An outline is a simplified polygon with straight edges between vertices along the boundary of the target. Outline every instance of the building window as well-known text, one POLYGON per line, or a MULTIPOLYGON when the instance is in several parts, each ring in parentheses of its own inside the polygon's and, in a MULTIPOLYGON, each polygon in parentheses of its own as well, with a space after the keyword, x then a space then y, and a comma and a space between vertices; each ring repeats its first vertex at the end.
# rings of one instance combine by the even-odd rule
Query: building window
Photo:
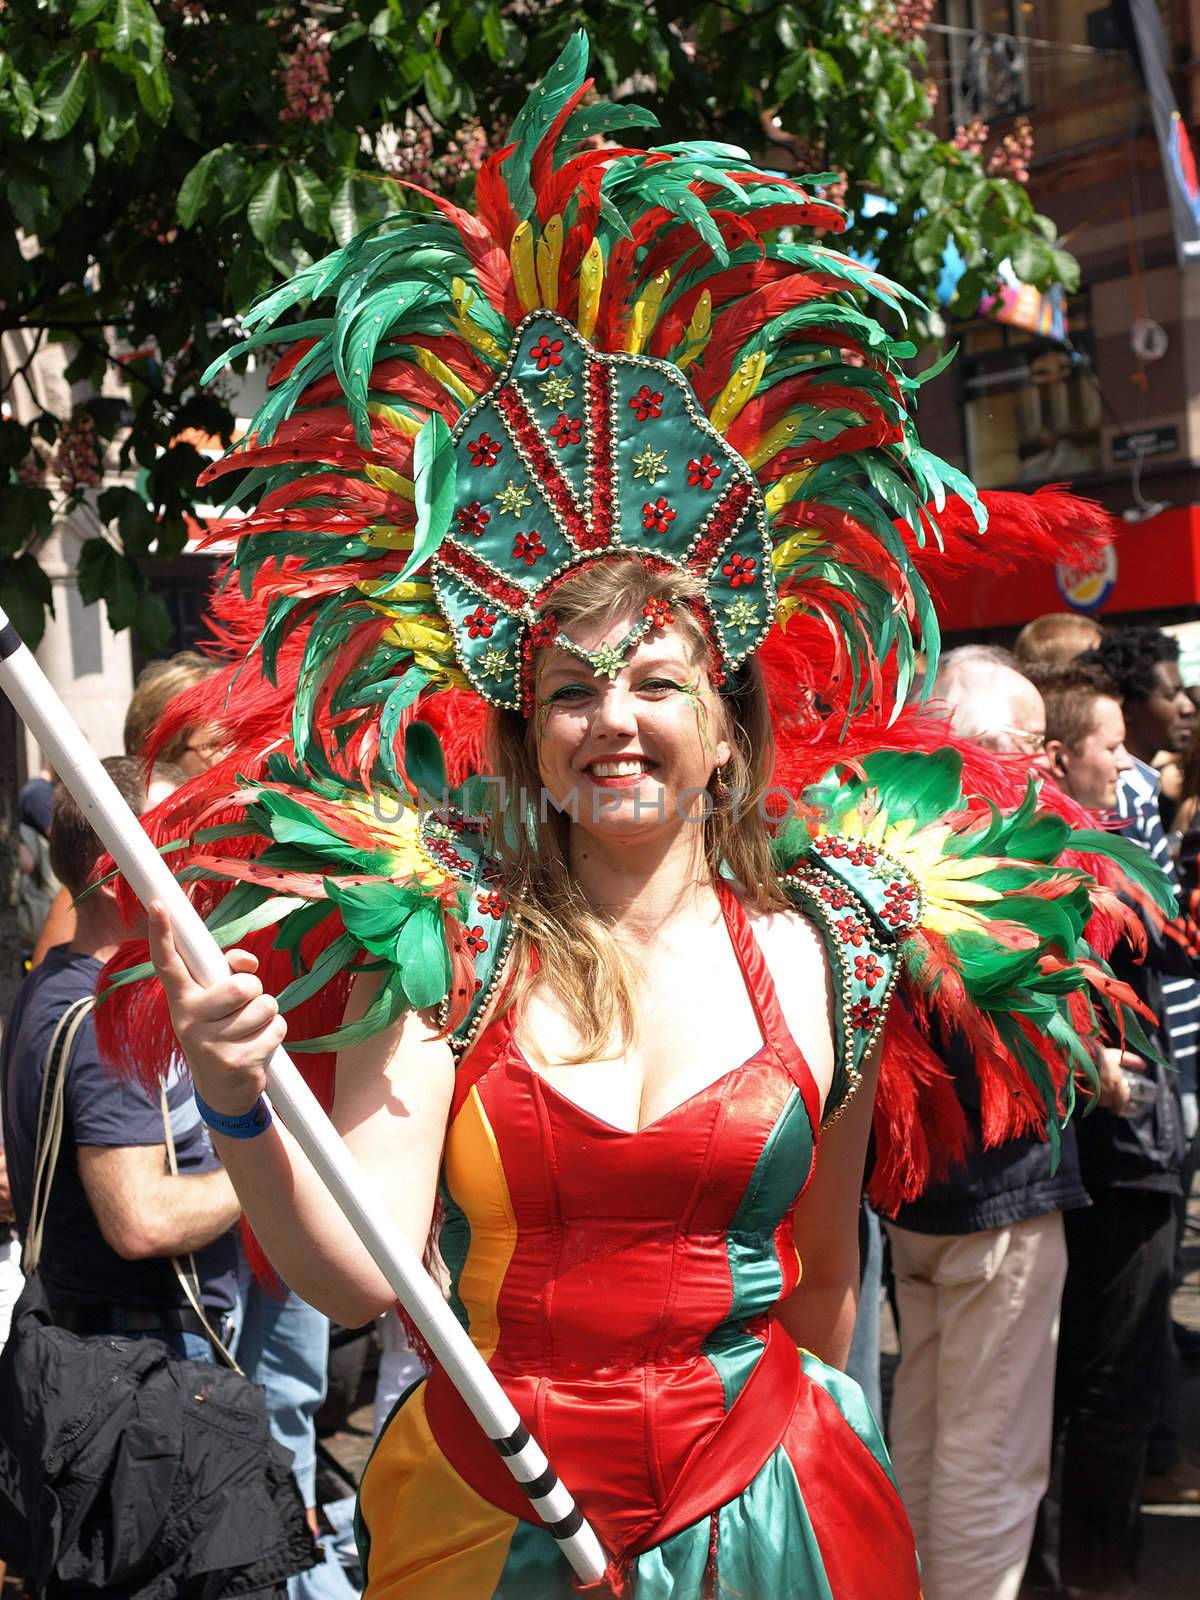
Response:
POLYGON ((1069 301, 1070 348, 1057 344, 1026 330, 981 320, 963 329, 962 384, 968 464, 971 477, 982 488, 1072 480, 1101 468, 1101 397, 1094 370, 1090 309, 1086 295, 1069 301))
POLYGON ((1027 7, 1014 0, 945 0, 944 17, 948 28, 947 45, 952 121, 959 125, 968 124, 975 115, 988 122, 1015 115, 1029 106, 1029 68, 1023 40, 1027 7))

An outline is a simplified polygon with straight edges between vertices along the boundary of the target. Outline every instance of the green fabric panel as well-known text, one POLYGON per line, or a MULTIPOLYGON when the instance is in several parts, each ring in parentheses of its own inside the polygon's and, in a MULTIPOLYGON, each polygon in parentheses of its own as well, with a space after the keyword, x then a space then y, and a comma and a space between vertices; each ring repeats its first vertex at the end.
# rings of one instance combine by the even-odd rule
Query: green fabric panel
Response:
POLYGON ((543 1527, 521 1520, 517 1525, 492 1600, 569 1600, 575 1592, 569 1566, 553 1538, 543 1527))
POLYGON ((469 1318, 464 1305, 459 1296, 458 1287, 462 1272, 470 1250, 471 1238, 470 1224, 465 1214, 452 1198, 444 1179, 439 1186, 443 1217, 439 1240, 439 1248, 446 1266, 450 1282, 448 1297, 449 1304, 465 1330, 469 1332, 469 1318))
POLYGON ((876 1459, 894 1485, 895 1481, 885 1442, 878 1423, 859 1384, 845 1373, 827 1365, 807 1351, 801 1351, 802 1364, 805 1375, 829 1394, 847 1421, 876 1459))
MULTIPOLYGON (((389 1427, 402 1408, 426 1380, 423 1375, 406 1388, 398 1398, 374 1441, 359 1478, 360 1485, 389 1427)), ((353 1533, 361 1571, 367 1581, 370 1549, 370 1534, 361 1512, 361 1500, 356 1492, 354 1510, 353 1533)))
MULTIPOLYGON (((784 1449, 777 1449, 743 1494, 720 1509, 718 1523, 718 1598, 726 1600, 834 1600, 816 1537, 793 1469, 784 1449)), ((692 1600, 705 1592, 703 1584, 709 1549, 710 1523, 707 1516, 641 1556, 635 1561, 631 1600, 692 1600)))
POLYGON ((726 1319, 705 1344, 705 1352, 721 1379, 727 1408, 733 1403, 762 1351, 761 1342, 741 1333, 746 1320, 773 1307, 782 1292, 783 1279, 774 1244, 774 1232, 808 1176, 813 1154, 812 1132, 799 1090, 793 1089, 763 1147, 744 1194, 728 1230, 727 1252, 732 1283, 732 1300, 726 1319))

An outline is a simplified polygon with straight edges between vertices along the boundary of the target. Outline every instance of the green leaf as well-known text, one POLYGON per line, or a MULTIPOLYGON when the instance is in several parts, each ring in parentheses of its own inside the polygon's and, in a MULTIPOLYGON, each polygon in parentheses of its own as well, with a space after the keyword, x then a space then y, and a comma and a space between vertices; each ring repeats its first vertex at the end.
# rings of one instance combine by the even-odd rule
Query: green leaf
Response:
POLYGON ((118 53, 131 56, 147 66, 156 67, 161 63, 164 37, 162 27, 155 16, 147 0, 116 0, 113 24, 113 45, 118 53))
POLYGON ((151 68, 135 73, 135 87, 140 104, 153 123, 163 126, 168 122, 173 102, 172 92, 165 67, 161 63, 151 68))
POLYGON ((54 613, 52 585, 32 554, 27 553, 13 560, 0 560, 0 605, 25 643, 32 649, 39 643, 44 631, 47 610, 54 613))
POLYGON ((89 57, 81 56, 72 61, 66 62, 54 78, 48 92, 42 100, 39 108, 40 134, 46 141, 55 141, 64 137, 75 125, 85 106, 89 92, 91 65, 89 57))
POLYGON ((191 228, 196 221, 212 187, 217 161, 228 146, 222 146, 205 153, 186 174, 180 186, 177 199, 176 215, 185 228, 191 228))
POLYGON ((330 203, 329 222, 338 244, 343 246, 360 233, 370 220, 370 214, 365 205, 363 191, 366 187, 356 174, 348 174, 337 188, 330 203))
POLYGON ((245 158, 228 144, 219 148, 215 172, 215 187, 220 218, 224 219, 241 210, 248 194, 250 186, 251 170, 245 158))
POLYGON ((291 208, 285 173, 280 165, 268 170, 252 194, 246 211, 252 232, 265 246, 270 243, 280 220, 291 214, 291 208))
POLYGON ((330 202, 327 187, 312 171, 303 165, 291 168, 291 177, 295 190, 298 216, 304 225, 315 232, 323 230, 326 224, 330 202))
POLYGON ((145 589, 141 597, 133 623, 133 629, 147 654, 154 656, 162 654, 166 649, 171 639, 172 625, 170 614, 162 595, 145 589))
POLYGON ((110 626, 118 632, 132 625, 138 616, 145 585, 141 574, 133 563, 102 538, 95 537, 85 540, 81 548, 77 571, 77 580, 80 596, 85 605, 105 601, 110 626))

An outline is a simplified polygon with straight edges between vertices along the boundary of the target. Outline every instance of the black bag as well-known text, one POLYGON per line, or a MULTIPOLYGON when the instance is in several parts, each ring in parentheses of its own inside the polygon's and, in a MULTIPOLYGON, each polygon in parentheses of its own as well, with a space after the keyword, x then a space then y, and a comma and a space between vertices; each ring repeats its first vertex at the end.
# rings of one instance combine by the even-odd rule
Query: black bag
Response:
POLYGON ((43 1288, 35 1273, 15 1308, 12 1331, 0 1359, 0 1555, 28 1582, 35 1595, 100 1594, 146 1600, 278 1593, 289 1575, 315 1565, 316 1552, 288 1452, 270 1438, 263 1390, 216 1364, 177 1359, 161 1341, 98 1336, 81 1338, 51 1325, 43 1288))
POLYGON ((291 1469, 292 1456, 269 1435, 264 1392, 236 1370, 178 1358, 160 1340, 76 1335, 52 1325, 45 1289, 36 1271, 51 1179, 57 1163, 63 1124, 63 1087, 73 1041, 91 999, 70 1006, 54 1032, 43 1076, 32 1209, 25 1243, 31 1269, 0 1358, 0 1557, 24 1578, 36 1597, 99 1594, 136 1600, 214 1600, 226 1596, 284 1592, 286 1577, 315 1565, 317 1552, 291 1469))

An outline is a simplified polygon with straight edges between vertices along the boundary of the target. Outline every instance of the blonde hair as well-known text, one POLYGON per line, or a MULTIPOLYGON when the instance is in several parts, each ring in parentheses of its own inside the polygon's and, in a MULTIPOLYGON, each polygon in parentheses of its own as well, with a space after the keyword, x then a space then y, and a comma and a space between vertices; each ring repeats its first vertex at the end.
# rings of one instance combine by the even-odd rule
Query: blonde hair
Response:
MULTIPOLYGON (((568 854, 569 818, 558 809, 529 805, 529 797, 541 794, 536 718, 493 710, 488 726, 489 770, 504 782, 491 786, 493 826, 517 929, 511 968, 514 975, 499 1010, 518 1004, 534 982, 533 951, 541 977, 563 1004, 581 1043, 574 1061, 602 1059, 616 1040, 627 1045, 636 1035, 636 969, 613 934, 612 923, 587 903, 571 873, 568 854)), ((722 729, 733 751, 719 784, 710 784, 703 823, 705 864, 713 880, 723 868, 744 890, 746 902, 754 910, 786 909, 789 903, 777 882, 770 855, 770 826, 760 804, 768 792, 773 764, 773 744, 765 686, 756 663, 748 662, 720 696, 722 729)), ((586 568, 564 581, 549 603, 560 629, 569 634, 583 626, 608 624, 622 616, 640 616, 648 599, 666 599, 699 664, 708 659, 708 640, 690 603, 703 593, 701 580, 670 570, 655 573, 637 558, 618 558, 586 568)))
MULTIPOLYGON (((215 663, 193 651, 183 651, 169 658, 150 661, 139 675, 127 711, 123 735, 126 756, 142 757, 149 735, 175 696, 214 675, 219 669, 215 663)), ((195 724, 182 728, 158 753, 158 759, 171 764, 180 760, 195 729, 195 724)))

